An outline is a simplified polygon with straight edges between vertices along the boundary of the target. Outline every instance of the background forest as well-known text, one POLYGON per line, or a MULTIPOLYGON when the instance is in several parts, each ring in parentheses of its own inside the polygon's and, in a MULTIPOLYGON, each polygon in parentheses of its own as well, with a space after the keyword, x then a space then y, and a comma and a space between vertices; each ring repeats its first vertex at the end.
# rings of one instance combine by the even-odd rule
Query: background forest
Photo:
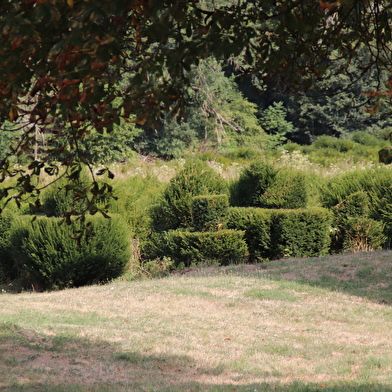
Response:
MULTIPOLYGON (((354 147, 353 142, 362 145, 384 147, 392 128, 389 105, 385 104, 375 110, 369 104, 368 92, 374 91, 380 83, 380 76, 372 69, 363 70, 360 61, 353 61, 349 68, 349 73, 342 73, 338 60, 305 91, 301 88, 296 89, 292 86, 283 86, 280 82, 265 75, 237 76, 237 68, 242 66, 232 61, 219 62, 211 56, 189 70, 190 85, 186 91, 186 108, 181 118, 174 117, 169 113, 153 126, 148 124, 138 125, 122 121, 119 125, 115 124, 112 132, 99 133, 91 129, 88 136, 82 140, 84 151, 93 162, 103 164, 128 160, 137 153, 167 160, 183 157, 198 151, 220 153, 239 148, 251 147, 266 151, 277 149, 312 151, 308 146, 329 147, 345 152, 354 147), (327 138, 319 136, 331 136, 336 139, 327 138)), ((40 153, 60 143, 56 126, 48 131, 35 133, 36 142, 34 151, 30 151, 30 156, 39 157, 40 153)), ((18 126, 6 121, 0 134, 0 159, 8 155, 8 147, 13 140, 16 146, 18 138, 22 133, 18 126)), ((27 163, 27 153, 14 158, 14 163, 27 163)), ((369 159, 378 159, 368 154, 369 159)), ((387 79, 386 73, 383 77, 385 83, 387 79)), ((122 83, 126 84, 126 76, 122 83)))

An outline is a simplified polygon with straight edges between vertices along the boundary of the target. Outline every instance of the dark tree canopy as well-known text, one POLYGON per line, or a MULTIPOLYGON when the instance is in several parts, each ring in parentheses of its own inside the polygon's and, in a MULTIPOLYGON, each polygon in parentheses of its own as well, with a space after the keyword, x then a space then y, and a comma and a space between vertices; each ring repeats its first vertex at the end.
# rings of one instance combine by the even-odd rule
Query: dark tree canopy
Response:
MULTIPOLYGON (((101 195, 110 190, 108 185, 99 185, 94 179, 91 189, 78 189, 77 180, 82 165, 89 165, 89 158, 81 143, 86 135, 93 129, 99 132, 111 131, 121 118, 140 124, 154 121, 170 112, 174 117, 179 114, 184 106, 183 88, 187 86, 187 71, 202 58, 213 56, 220 60, 225 59, 240 60, 241 72, 256 74, 264 79, 279 78, 283 85, 292 85, 296 88, 310 88, 314 80, 336 64, 336 73, 343 73, 360 51, 366 51, 366 63, 362 64, 364 70, 374 68, 381 71, 390 68, 391 54, 390 50, 392 10, 391 1, 345 0, 331 3, 302 0, 246 0, 220 2, 215 8, 214 2, 187 0, 3 0, 0 6, 0 124, 8 121, 24 131, 20 141, 10 149, 8 154, 0 163, 0 182, 10 175, 19 177, 16 186, 1 189, 1 197, 5 202, 11 197, 17 200, 28 194, 38 195, 39 191, 30 179, 44 170, 49 174, 56 174, 60 166, 65 167, 70 184, 69 189, 88 199, 86 211, 71 211, 69 215, 82 214, 88 210, 94 214, 97 210, 96 203, 101 195), (27 171, 11 169, 8 158, 32 147, 37 130, 48 130, 56 142, 37 159, 32 161, 27 171)), ((369 98, 391 97, 392 82, 370 93, 369 98)))

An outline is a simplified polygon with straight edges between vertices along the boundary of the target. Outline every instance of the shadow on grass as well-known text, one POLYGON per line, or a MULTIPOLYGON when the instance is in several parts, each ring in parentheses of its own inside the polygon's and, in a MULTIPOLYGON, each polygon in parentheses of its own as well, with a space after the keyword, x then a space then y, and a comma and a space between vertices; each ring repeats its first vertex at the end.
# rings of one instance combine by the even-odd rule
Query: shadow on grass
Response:
POLYGON ((255 383, 247 380, 247 376, 226 374, 223 369, 198 368, 191 358, 183 356, 159 356, 142 353, 121 351, 113 344, 101 341, 95 341, 64 336, 44 335, 8 324, 0 324, 0 391, 23 392, 85 392, 128 391, 185 392, 198 391, 221 392, 252 392, 256 391, 289 392, 323 391, 328 392, 342 391, 353 392, 392 392, 392 387, 378 384, 360 384, 329 382, 310 383, 297 381, 289 384, 282 384, 278 381, 255 383))
POLYGON ((284 259, 252 265, 242 265, 223 267, 212 267, 199 270, 196 274, 207 276, 217 274, 233 274, 237 275, 282 280, 290 280, 335 291, 344 292, 349 294, 362 297, 378 303, 392 305, 392 251, 374 251, 351 254, 346 254, 321 257, 284 259))
POLYGON ((265 275, 272 278, 292 280, 307 284, 324 288, 331 290, 338 291, 365 298, 378 303, 392 305, 392 251, 377 251, 315 258, 297 259, 290 259, 268 263, 265 265, 265 275))

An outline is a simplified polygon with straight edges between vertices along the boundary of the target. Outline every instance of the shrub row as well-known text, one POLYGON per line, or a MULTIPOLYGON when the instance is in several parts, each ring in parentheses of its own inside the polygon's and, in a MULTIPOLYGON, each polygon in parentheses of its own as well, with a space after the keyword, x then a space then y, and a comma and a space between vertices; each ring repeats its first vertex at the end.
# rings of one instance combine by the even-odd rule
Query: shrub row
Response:
POLYGON ((248 249, 244 237, 244 231, 234 230, 223 230, 215 232, 194 232, 173 230, 168 232, 153 233, 150 240, 144 250, 144 255, 146 259, 159 259, 165 257, 170 257, 174 262, 175 267, 183 266, 188 267, 194 263, 205 262, 217 262, 221 265, 236 264, 245 262, 248 253, 248 249))
POLYGON ((8 227, 8 235, 1 238, 0 250, 2 258, 0 260, 1 281, 18 278, 36 291, 58 289, 108 281, 121 275, 130 258, 130 241, 126 225, 119 218, 106 219, 99 216, 90 217, 86 227, 88 231, 79 240, 74 237, 82 234, 75 227, 62 224, 59 218, 38 217, 33 223, 31 216, 17 216, 10 225, 7 216, 1 215, 0 222, 8 227))
POLYGON ((237 230, 245 230, 245 239, 249 249, 249 256, 251 261, 255 261, 261 259, 278 259, 284 257, 303 257, 320 256, 328 254, 330 243, 330 231, 332 219, 332 215, 328 210, 321 208, 315 208, 291 210, 275 210, 255 208, 234 207, 229 209, 227 228, 237 230))

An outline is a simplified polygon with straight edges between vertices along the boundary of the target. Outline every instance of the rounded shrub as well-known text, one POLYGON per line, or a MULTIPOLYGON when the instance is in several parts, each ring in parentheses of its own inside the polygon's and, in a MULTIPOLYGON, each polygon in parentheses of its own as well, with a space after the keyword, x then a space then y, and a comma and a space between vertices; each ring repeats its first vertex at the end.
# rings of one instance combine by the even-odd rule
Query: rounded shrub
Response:
POLYGON ((239 207, 248 207, 252 206, 257 207, 264 207, 264 202, 263 197, 268 188, 273 184, 276 178, 278 171, 273 165, 265 161, 256 161, 243 170, 238 181, 231 186, 231 205, 239 207))
POLYGON ((118 216, 107 219, 100 216, 89 217, 86 227, 86 232, 80 239, 74 238, 80 235, 75 225, 68 226, 64 224, 60 225, 61 220, 57 218, 39 218, 32 222, 30 217, 17 217, 11 229, 11 244, 13 257, 22 276, 36 291, 67 288, 108 281, 121 275, 130 258, 130 241, 126 226, 118 216))
POLYGON ((184 169, 171 179, 170 183, 164 191, 159 204, 153 207, 151 211, 154 229, 157 231, 162 231, 180 228, 191 228, 193 225, 192 212, 192 197, 200 195, 211 195, 228 194, 228 186, 226 180, 211 168, 209 167, 207 163, 199 160, 193 160, 186 163, 184 169))
POLYGON ((260 203, 263 204, 265 208, 286 209, 291 209, 306 208, 308 200, 306 179, 306 175, 302 172, 294 169, 283 169, 278 172, 276 178, 275 182, 268 187, 264 195, 260 196, 260 203))
POLYGON ((86 192, 90 184, 89 176, 86 171, 82 171, 78 180, 71 184, 66 177, 62 177, 44 191, 42 197, 42 210, 45 215, 49 217, 61 217, 64 213, 73 209, 80 210, 86 208, 86 201, 78 197, 79 192, 80 193, 86 192), (74 188, 70 190, 69 186, 74 186, 74 188))
POLYGON ((318 149, 330 149, 335 150, 339 152, 347 152, 353 148, 355 142, 353 140, 347 139, 341 139, 326 135, 323 135, 318 137, 314 143, 314 147, 318 149))
POLYGON ((381 140, 374 135, 369 133, 368 131, 356 131, 351 134, 351 140, 355 142, 356 143, 367 146, 372 146, 372 147, 381 145, 380 144, 381 140))

